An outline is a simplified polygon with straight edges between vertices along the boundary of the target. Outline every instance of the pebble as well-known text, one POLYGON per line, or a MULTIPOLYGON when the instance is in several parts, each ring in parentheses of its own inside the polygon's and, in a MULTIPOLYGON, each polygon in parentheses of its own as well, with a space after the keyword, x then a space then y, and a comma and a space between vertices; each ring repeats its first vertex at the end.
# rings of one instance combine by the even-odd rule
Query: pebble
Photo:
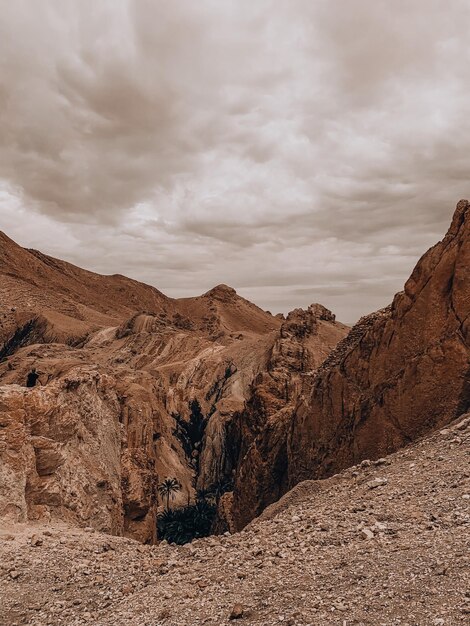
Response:
POLYGON ((375 537, 374 533, 371 529, 367 528, 363 528, 362 530, 361 528, 361 533, 364 539, 369 540, 373 539, 375 537))
POLYGON ((350 469, 341 475, 341 480, 305 483, 291 500, 287 493, 280 505, 275 504, 241 533, 198 540, 183 548, 162 543, 157 546, 143 546, 122 538, 49 524, 49 536, 38 523, 34 528, 15 531, 15 541, 0 541, 0 593, 6 624, 36 626, 220 626, 233 622, 271 626, 278 624, 293 626, 383 626, 463 626, 468 623, 469 597, 464 594, 469 585, 468 550, 468 450, 437 434, 387 458, 387 463, 367 466, 367 482, 381 487, 385 478, 376 476, 386 464, 388 487, 382 494, 365 487, 362 468, 357 479, 350 469), (31 532, 45 541, 41 549, 31 543, 31 532))
POLYGON ((38 535, 34 534, 31 536, 30 543, 32 546, 37 547, 43 545, 43 539, 38 535))
POLYGON ((231 620, 241 619, 243 617, 244 613, 244 609, 242 605, 238 603, 233 606, 229 618, 231 620))
POLYGON ((367 482, 366 485, 370 490, 386 485, 389 481, 385 478, 376 477, 370 481, 367 482))

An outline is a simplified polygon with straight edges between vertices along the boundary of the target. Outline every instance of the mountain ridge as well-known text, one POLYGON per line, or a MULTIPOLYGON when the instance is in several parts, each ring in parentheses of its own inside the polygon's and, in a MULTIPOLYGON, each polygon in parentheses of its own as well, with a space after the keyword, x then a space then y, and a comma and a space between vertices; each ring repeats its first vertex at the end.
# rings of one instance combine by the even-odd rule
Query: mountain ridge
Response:
MULTIPOLYGON (((168 476, 182 484, 174 502, 177 506, 195 499, 197 491, 220 481, 230 484, 238 459, 241 431, 235 426, 258 376, 266 369, 272 352, 278 350, 277 361, 289 360, 294 349, 317 365, 348 329, 322 308, 312 308, 305 319, 296 312, 299 338, 280 337, 287 322, 264 311, 223 283, 194 298, 171 299, 154 288, 120 276, 103 277, 41 253, 28 251, 10 240, 0 250, 0 331, 3 335, 3 348, 0 352, 0 418, 5 425, 0 431, 0 453, 5 457, 4 490, 0 503, 17 520, 50 517, 75 521, 76 525, 91 524, 112 534, 124 534, 148 542, 156 539, 156 516, 162 505, 156 486, 168 476), (200 421, 201 440, 188 441, 184 428, 192 419, 200 421), (32 367, 40 371, 40 386, 30 390, 23 386, 32 367)), ((289 378, 288 367, 282 376, 289 378)))
POLYGON ((0 418, 6 423, 0 433, 9 466, 2 504, 18 520, 52 517, 149 542, 156 541, 155 519, 162 506, 156 487, 163 478, 174 478, 182 487, 173 500, 176 507, 196 500, 197 493, 222 482, 231 491, 222 497, 216 525, 218 531, 241 529, 301 480, 325 478, 367 458, 374 459, 398 449, 470 408, 470 210, 468 200, 458 202, 449 230, 441 241, 424 254, 392 304, 363 318, 351 329, 336 321, 334 314, 318 303, 275 318, 222 284, 195 298, 171 299, 152 288, 131 281, 131 288, 119 278, 103 294, 103 278, 91 279, 79 269, 34 253, 30 270, 39 284, 49 283, 48 289, 28 288, 5 270, 5 257, 20 259, 19 270, 26 265, 23 249, 12 242, 0 249, 0 321, 10 342, 0 365, 0 418), (39 368, 43 386, 30 390, 22 386, 31 367, 39 368), (77 287, 73 280, 82 280, 86 292, 79 303, 74 298, 77 287), (94 468, 76 484, 72 468, 94 468), (72 274, 72 285, 64 284, 64 269, 72 274), (187 435, 188 424, 195 426, 193 440, 187 435))

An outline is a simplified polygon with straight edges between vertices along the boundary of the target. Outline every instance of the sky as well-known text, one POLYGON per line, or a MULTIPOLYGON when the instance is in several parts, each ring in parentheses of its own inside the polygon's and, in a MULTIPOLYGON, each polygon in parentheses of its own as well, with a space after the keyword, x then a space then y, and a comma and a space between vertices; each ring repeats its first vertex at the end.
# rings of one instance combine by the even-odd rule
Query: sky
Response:
POLYGON ((470 3, 466 0, 102 0, 0 0, 0 228, 19 243, 104 274, 120 273, 150 283, 174 298, 201 294, 220 282, 233 286, 239 294, 274 313, 321 302, 347 323, 389 303, 404 283, 421 254, 445 235, 457 200, 470 196, 470 3))

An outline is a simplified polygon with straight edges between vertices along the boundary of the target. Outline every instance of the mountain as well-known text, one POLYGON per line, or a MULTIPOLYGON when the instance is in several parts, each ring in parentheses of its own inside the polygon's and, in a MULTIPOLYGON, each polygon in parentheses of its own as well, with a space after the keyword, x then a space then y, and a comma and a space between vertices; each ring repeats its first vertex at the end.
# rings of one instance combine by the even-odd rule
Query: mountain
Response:
POLYGON ((225 285, 219 285, 200 297, 175 300, 167 297, 155 288, 120 275, 104 276, 82 269, 34 250, 23 249, 0 231, 0 340, 5 341, 20 327, 30 320, 39 316, 51 335, 45 338, 58 337, 61 341, 74 345, 97 329, 120 325, 139 311, 159 316, 178 326, 186 324, 207 334, 214 333, 244 331, 263 334, 279 327, 280 321, 237 295, 235 291, 225 285))
POLYGON ((275 317, 239 296, 232 288, 222 284, 195 298, 171 299, 152 287, 118 276, 100 276, 21 247, 2 234, 0 254, 0 293, 3 345, 0 349, 0 511, 12 522, 53 519, 150 542, 156 541, 156 516, 166 505, 157 487, 167 478, 175 478, 180 486, 170 502, 176 508, 196 502, 199 492, 216 492, 217 513, 213 532, 238 531, 302 480, 327 478, 365 459, 378 459, 445 425, 470 408, 470 204, 460 200, 447 235, 421 258, 402 292, 396 295, 391 305, 360 320, 352 329, 340 324, 329 310, 318 304, 275 317), (32 366, 38 368, 42 385, 29 390, 23 385, 32 366))
MULTIPOLYGON (((259 431, 245 455, 239 462, 232 514, 234 527, 240 528, 261 511, 258 500, 262 500, 269 481, 275 479, 279 488, 275 495, 281 494, 302 480, 328 477, 364 459, 376 459, 406 445, 434 429, 444 425, 470 408, 470 204, 463 199, 458 204, 450 227, 444 239, 428 251, 417 264, 403 291, 396 295, 391 306, 363 318, 335 348, 312 376, 303 376, 303 388, 296 406, 281 426, 279 420, 259 431)), ((250 414, 259 416, 260 412, 257 406, 250 414)))
POLYGON ((309 369, 316 368, 348 330, 320 305, 292 313, 287 320, 276 318, 238 295, 232 288, 222 284, 195 298, 171 299, 154 288, 121 276, 101 276, 35 251, 25 250, 2 234, 0 253, 0 310, 2 341, 0 348, 0 508, 10 520, 61 519, 79 525, 89 525, 106 532, 131 536, 145 542, 155 541, 157 511, 164 507, 157 488, 165 478, 175 478, 182 485, 173 502, 176 507, 195 500, 197 490, 220 484, 231 486, 245 437, 251 437, 251 428, 240 427, 240 418, 260 378, 278 377, 286 360, 284 376, 292 400, 296 397, 299 375, 297 361, 309 369), (32 366, 40 372, 41 385, 29 390, 23 385, 32 366), (288 330, 296 319, 296 331, 288 330))
POLYGON ((22 324, 35 315, 44 315, 64 338, 73 341, 97 328, 121 322, 137 310, 147 310, 155 314, 170 309, 170 300, 156 289, 119 275, 111 276, 102 276, 79 268, 36 251, 24 249, 0 231, 0 339, 5 339, 22 324))
POLYGON ((326 476, 365 458, 377 458, 448 422, 470 408, 470 204, 462 200, 457 206, 451 225, 444 239, 428 251, 417 264, 402 293, 397 294, 389 308, 361 322, 329 358, 315 378, 311 389, 297 410, 289 439, 290 459, 289 485, 293 484, 306 477, 326 476))

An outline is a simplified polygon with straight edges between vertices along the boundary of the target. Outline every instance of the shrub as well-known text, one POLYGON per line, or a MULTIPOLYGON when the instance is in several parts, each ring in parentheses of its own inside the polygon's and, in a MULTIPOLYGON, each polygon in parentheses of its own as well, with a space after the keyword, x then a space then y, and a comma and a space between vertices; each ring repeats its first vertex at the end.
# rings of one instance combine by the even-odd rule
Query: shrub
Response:
POLYGON ((205 537, 210 535, 212 526, 216 512, 216 506, 206 501, 202 500, 192 505, 171 510, 167 510, 158 515, 157 520, 157 526, 158 538, 167 540, 170 543, 175 543, 181 545, 189 542, 196 538, 205 537))

